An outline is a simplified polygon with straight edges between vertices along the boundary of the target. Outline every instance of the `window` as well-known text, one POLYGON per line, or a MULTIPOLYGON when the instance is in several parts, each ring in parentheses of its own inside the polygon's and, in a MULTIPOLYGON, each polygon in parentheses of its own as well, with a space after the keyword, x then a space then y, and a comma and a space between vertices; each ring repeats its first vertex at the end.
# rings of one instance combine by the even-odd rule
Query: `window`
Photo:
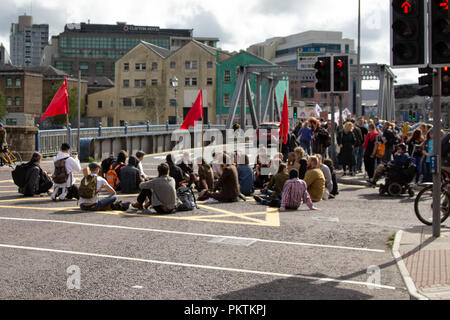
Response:
POLYGON ((314 88, 301 88, 301 98, 314 98, 314 88))
POLYGON ((152 70, 157 70, 158 68, 158 63, 154 62, 152 64, 152 70))
POLYGON ((170 107, 175 107, 176 105, 176 100, 174 99, 170 99, 169 101, 170 107))
POLYGON ((213 79, 211 78, 207 78, 207 86, 209 86, 213 85, 213 79))
POLYGON ((197 69, 198 67, 198 62, 196 61, 186 61, 185 64, 185 68, 188 69, 197 69))
POLYGON ((143 80, 135 80, 135 88, 142 88, 146 86, 146 81, 145 79, 143 80))
POLYGON ((229 83, 231 80, 231 74, 230 70, 225 70, 224 73, 224 82, 229 83))
POLYGON ((128 80, 123 80, 123 87, 125 88, 129 88, 130 81, 128 80))
POLYGON ((143 107, 144 105, 144 99, 140 98, 136 98, 135 101, 136 108, 137 107, 143 107))
POLYGON ((158 84, 158 80, 156 79, 152 79, 151 84, 153 86, 157 86, 158 84))
POLYGON ((103 74, 104 72, 104 62, 96 62, 96 73, 99 74, 103 74))
POLYGON ((128 72, 129 70, 129 63, 124 63, 124 72, 128 72))
POLYGON ((207 68, 210 68, 208 69, 213 68, 213 62, 212 61, 208 61, 207 64, 207 68))
POLYGON ((21 88, 21 78, 16 78, 15 81, 15 87, 17 88, 21 88))
POLYGON ((138 71, 145 71, 146 69, 146 64, 144 63, 137 63, 135 66, 135 70, 138 71))
POLYGON ((103 107, 102 101, 100 100, 99 99, 97 106, 98 104, 98 109, 102 109, 103 107))
POLYGON ((132 102, 131 98, 123 98, 123 106, 126 107, 130 107, 132 106, 132 102))
POLYGON ((81 74, 83 75, 87 75, 89 70, 89 63, 87 62, 80 62, 80 66, 81 74))
POLYGON ((224 107, 229 107, 231 103, 230 98, 230 94, 224 94, 224 99, 223 104, 224 102, 224 107))
POLYGON ((175 69, 176 67, 176 62, 175 61, 171 61, 170 63, 170 67, 171 69, 175 69))
POLYGON ((321 94, 321 96, 322 99, 327 99, 328 97, 329 96, 325 93, 321 94))
POLYGON ((185 78, 185 86, 197 86, 197 78, 185 78))
POLYGON ((12 88, 12 78, 7 78, 6 83, 6 87, 8 88, 12 88))
POLYGON ((21 106, 21 98, 19 97, 15 97, 15 106, 17 107, 21 106))
POLYGON ((6 100, 6 105, 7 107, 11 107, 12 105, 12 97, 7 97, 6 100))

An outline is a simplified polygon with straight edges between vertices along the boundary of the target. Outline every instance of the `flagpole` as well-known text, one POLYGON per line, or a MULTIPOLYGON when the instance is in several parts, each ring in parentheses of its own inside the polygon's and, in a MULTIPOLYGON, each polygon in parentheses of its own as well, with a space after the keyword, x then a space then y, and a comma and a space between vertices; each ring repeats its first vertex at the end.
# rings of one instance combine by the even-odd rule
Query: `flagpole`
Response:
POLYGON ((70 140, 69 142, 70 136, 69 121, 69 115, 70 114, 66 113, 66 118, 67 134, 67 143, 70 144, 70 140))

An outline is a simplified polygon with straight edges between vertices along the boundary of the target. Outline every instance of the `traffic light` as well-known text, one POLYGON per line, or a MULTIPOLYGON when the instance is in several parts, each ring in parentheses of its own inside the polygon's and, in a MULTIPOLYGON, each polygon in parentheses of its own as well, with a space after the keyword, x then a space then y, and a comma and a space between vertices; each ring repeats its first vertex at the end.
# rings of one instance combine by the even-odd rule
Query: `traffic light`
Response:
POLYGON ((316 73, 316 77, 317 81, 316 86, 317 91, 322 92, 330 92, 331 90, 331 57, 319 57, 317 62, 315 63, 314 67, 317 71, 316 73))
POLYGON ((422 74, 426 74, 425 76, 421 76, 419 79, 419 85, 424 86, 426 87, 419 88, 418 93, 419 96, 426 96, 431 97, 433 94, 433 85, 432 87, 433 79, 433 69, 428 67, 426 68, 419 68, 419 73, 422 74))
POLYGON ((412 120, 415 121, 416 121, 417 117, 416 119, 416 112, 413 112, 412 115, 412 120))
POLYGON ((431 0, 431 34, 429 35, 430 39, 430 65, 433 67, 441 67, 450 64, 450 30, 449 21, 448 0, 431 0))
POLYGON ((442 96, 449 96, 450 94, 450 71, 448 67, 444 67, 443 69, 442 67, 442 75, 441 79, 442 91, 442 96))
POLYGON ((408 116, 409 121, 412 121, 412 112, 413 111, 409 110, 409 118, 408 116))
POLYGON ((334 56, 333 65, 334 83, 334 87, 333 92, 349 92, 349 60, 348 56, 334 56))
POLYGON ((293 118, 296 119, 298 118, 297 109, 297 107, 294 107, 293 110, 293 118))
POLYGON ((425 17, 426 13, 424 0, 392 0, 391 5, 391 66, 395 67, 422 66, 426 65, 425 56, 425 17))

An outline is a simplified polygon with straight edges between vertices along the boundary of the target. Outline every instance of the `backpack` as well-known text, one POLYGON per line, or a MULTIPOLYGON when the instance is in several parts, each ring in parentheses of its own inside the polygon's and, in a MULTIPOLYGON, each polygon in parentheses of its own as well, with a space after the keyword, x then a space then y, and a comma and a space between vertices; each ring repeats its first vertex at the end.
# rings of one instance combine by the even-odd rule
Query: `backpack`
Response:
POLYGON ((88 175, 82 179, 78 192, 80 198, 89 199, 95 198, 97 191, 97 176, 88 175))
POLYGON ((68 158, 68 157, 58 160, 54 163, 55 169, 55 170, 52 176, 53 182, 56 184, 61 184, 66 183, 68 179, 68 175, 65 167, 65 163, 68 158))
POLYGON ((117 164, 114 168, 114 164, 113 163, 110 167, 110 168, 105 175, 105 178, 109 185, 110 185, 115 191, 120 183, 119 175, 118 177, 117 170, 123 165, 121 164, 117 164))
POLYGON ((28 169, 32 167, 33 166, 29 164, 31 163, 23 163, 23 164, 16 166, 16 167, 12 172, 12 177, 15 184, 20 188, 24 188, 26 184, 26 177, 28 169))
POLYGON ((381 144, 378 144, 376 156, 378 159, 384 158, 383 157, 385 154, 386 147, 384 143, 379 143, 381 144))
POLYGON ((177 211, 191 211, 195 208, 197 207, 197 206, 194 194, 191 188, 185 187, 181 187, 177 189, 177 195, 178 199, 182 202, 177 208, 177 211))

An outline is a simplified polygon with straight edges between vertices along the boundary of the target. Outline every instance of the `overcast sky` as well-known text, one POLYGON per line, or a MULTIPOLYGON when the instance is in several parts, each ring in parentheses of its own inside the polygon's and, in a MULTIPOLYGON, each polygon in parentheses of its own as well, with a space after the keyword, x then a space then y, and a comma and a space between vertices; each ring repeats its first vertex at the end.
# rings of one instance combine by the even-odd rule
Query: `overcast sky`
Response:
MULTIPOLYGON (((50 35, 56 35, 62 32, 66 23, 88 22, 106 24, 114 24, 118 21, 123 21, 129 24, 148 26, 158 26, 162 28, 194 28, 194 36, 212 36, 220 38, 220 47, 225 50, 236 51, 247 48, 252 44, 277 36, 284 36, 310 30, 342 31, 344 37, 354 39, 357 47, 357 24, 358 0, 323 0, 319 1, 305 0, 192 0, 188 1, 176 0, 111 0, 107 1, 93 0, 79 0, 75 1, 57 0, 36 1, 32 0, 1 0, 0 9, 0 40, 9 51, 9 36, 11 23, 17 23, 18 16, 24 14, 32 14, 34 23, 46 23, 50 25, 50 35)), ((362 63, 374 63, 389 64, 389 51, 390 47, 389 36, 389 0, 362 0, 362 34, 361 45, 362 63)), ((398 83, 417 83, 417 69, 395 69, 395 73, 398 77, 398 83)), ((366 83, 365 87, 370 87, 374 84, 366 83)))

